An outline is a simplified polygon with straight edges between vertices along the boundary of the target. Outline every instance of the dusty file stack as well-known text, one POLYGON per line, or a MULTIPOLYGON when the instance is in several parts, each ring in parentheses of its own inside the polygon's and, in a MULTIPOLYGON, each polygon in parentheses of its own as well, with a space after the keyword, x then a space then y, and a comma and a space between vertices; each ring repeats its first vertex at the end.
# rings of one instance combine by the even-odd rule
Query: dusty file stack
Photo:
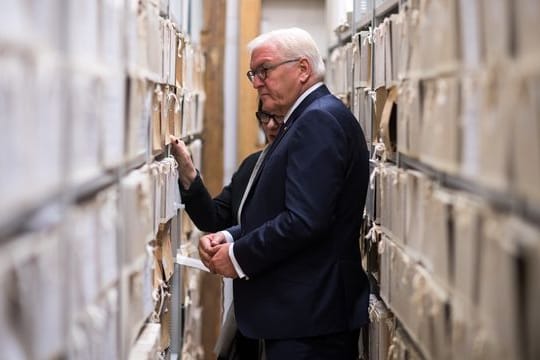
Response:
POLYGON ((378 293, 372 304, 369 358, 486 359, 534 359, 540 356, 538 343, 540 316, 537 307, 540 285, 540 205, 538 181, 540 173, 540 119, 539 104, 540 44, 532 39, 539 31, 540 4, 535 0, 503 1, 416 0, 398 1, 370 1, 372 12, 352 15, 350 42, 334 48, 331 60, 343 63, 330 65, 331 69, 347 69, 345 76, 333 72, 330 80, 349 78, 353 84, 341 97, 353 96, 351 106, 371 142, 372 160, 372 179, 366 212, 366 238, 362 243, 365 254, 364 264, 370 272, 378 293), (353 59, 346 60, 351 45, 353 59))
POLYGON ((152 358, 182 352, 180 274, 173 261, 186 227, 180 217, 181 205, 175 159, 169 156, 169 133, 182 137, 200 152, 205 95, 202 83, 204 60, 201 50, 190 39, 188 24, 192 23, 190 1, 134 0, 69 1, 63 0, 9 1, 2 4, 0 16, 0 101, 2 108, 0 179, 0 288, 0 345, 5 358, 82 358, 95 359, 152 358))

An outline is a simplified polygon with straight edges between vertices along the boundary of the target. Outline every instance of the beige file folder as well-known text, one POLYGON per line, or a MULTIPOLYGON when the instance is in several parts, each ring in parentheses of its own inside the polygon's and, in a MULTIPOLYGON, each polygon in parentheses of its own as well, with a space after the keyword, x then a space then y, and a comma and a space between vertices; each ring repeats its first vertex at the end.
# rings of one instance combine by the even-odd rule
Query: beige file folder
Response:
POLYGON ((510 6, 515 2, 511 0, 500 0, 496 1, 488 0, 481 0, 482 18, 480 22, 483 26, 483 44, 485 51, 485 62, 488 64, 495 64, 506 60, 510 57, 511 45, 511 28, 512 21, 511 16, 512 12, 510 6))
POLYGON ((484 216, 482 231, 482 247, 480 271, 480 289, 479 304, 483 329, 486 334, 486 342, 490 355, 497 358, 514 358, 519 359, 523 358, 525 348, 522 345, 524 334, 520 325, 519 276, 520 246, 521 240, 512 235, 512 230, 509 224, 509 218, 504 215, 493 212, 487 212, 484 216))
POLYGON ((530 203, 540 205, 540 101, 540 73, 522 73, 509 84, 509 96, 514 99, 515 104, 512 108, 515 114, 512 123, 512 158, 511 162, 513 181, 513 186, 523 199, 527 199, 530 203))
POLYGON ((482 74, 481 87, 481 108, 478 137, 480 165, 478 175, 478 180, 484 185, 497 190, 504 191, 508 190, 509 186, 509 176, 508 172, 509 166, 512 127, 511 122, 507 120, 515 117, 512 104, 507 104, 510 100, 507 93, 508 79, 508 73, 502 68, 495 67, 487 70, 482 74), (497 146, 494 146, 493 139, 497 139, 497 146))
POLYGON ((454 202, 454 221, 455 235, 454 266, 454 282, 453 286, 457 295, 472 304, 478 303, 479 277, 480 256, 483 252, 481 244, 481 232, 482 214, 486 211, 485 206, 478 199, 474 198, 467 194, 458 194, 454 202))
POLYGON ((515 16, 517 51, 521 57, 538 59, 540 51, 540 46, 537 35, 540 31, 540 24, 538 21, 540 14, 540 3, 535 0, 518 0, 513 2, 512 1, 515 16))
POLYGON ((162 112, 161 110, 164 94, 161 85, 157 84, 154 89, 154 92, 152 96, 152 113, 151 117, 152 139, 152 152, 156 154, 160 153, 164 150, 165 146, 165 132, 162 131, 162 123, 161 116, 162 112))

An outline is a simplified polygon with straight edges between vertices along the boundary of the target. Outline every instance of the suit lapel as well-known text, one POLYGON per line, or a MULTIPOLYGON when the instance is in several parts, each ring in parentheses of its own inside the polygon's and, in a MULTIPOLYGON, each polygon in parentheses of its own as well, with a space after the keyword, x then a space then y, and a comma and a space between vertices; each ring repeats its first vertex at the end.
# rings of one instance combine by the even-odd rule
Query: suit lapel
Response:
MULTIPOLYGON (((251 186, 251 190, 255 188, 261 173, 266 163, 283 138, 286 133, 294 124, 297 118, 305 111, 307 107, 317 99, 330 93, 326 85, 322 85, 306 97, 298 106, 293 112, 285 124, 283 124, 276 138, 268 150, 262 162, 251 186)), ((247 194, 248 198, 252 191, 247 194)))
MULTIPOLYGON (((265 160, 269 158, 276 147, 278 146, 286 132, 291 128, 298 117, 305 111, 307 107, 317 99, 323 96, 331 94, 328 89, 325 85, 322 85, 306 97, 298 106, 293 112, 285 124, 281 127, 279 132, 276 138, 269 149, 267 154, 265 160)), ((264 167, 264 161, 260 168, 264 167)))

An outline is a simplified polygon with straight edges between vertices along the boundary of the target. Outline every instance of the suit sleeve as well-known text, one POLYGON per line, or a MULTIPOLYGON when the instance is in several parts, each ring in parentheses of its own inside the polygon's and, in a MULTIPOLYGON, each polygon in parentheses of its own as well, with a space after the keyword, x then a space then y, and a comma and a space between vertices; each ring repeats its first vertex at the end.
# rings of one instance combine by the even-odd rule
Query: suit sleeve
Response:
POLYGON ((237 170, 233 175, 230 183, 222 189, 221 193, 212 199, 199 173, 188 190, 184 190, 180 184, 182 198, 186 206, 186 210, 197 227, 202 230, 208 232, 216 232, 237 224, 237 212, 240 201, 254 166, 260 154, 260 151, 250 155, 242 162, 237 170))
POLYGON ((288 150, 285 178, 285 209, 275 217, 235 242, 235 256, 246 275, 252 277, 276 265, 281 261, 313 245, 313 241, 324 241, 328 238, 329 224, 336 208, 337 197, 344 181, 348 160, 346 135, 337 121, 330 113, 320 110, 311 110, 297 119, 288 150))
POLYGON ((215 232, 231 226, 234 220, 232 214, 231 201, 231 184, 224 187, 219 195, 212 199, 199 173, 198 174, 188 190, 184 190, 180 183, 181 194, 182 199, 185 204, 187 212, 195 224, 200 230, 208 232, 215 232))

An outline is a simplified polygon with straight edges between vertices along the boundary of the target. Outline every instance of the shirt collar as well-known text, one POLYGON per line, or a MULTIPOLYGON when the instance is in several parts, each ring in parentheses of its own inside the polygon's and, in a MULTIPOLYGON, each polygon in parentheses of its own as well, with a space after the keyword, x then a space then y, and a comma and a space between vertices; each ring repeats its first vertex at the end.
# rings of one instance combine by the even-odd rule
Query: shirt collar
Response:
POLYGON ((286 123, 288 119, 293 112, 304 99, 318 88, 323 85, 323 81, 319 81, 306 90, 296 101, 286 114, 284 118, 284 123, 286 123))

